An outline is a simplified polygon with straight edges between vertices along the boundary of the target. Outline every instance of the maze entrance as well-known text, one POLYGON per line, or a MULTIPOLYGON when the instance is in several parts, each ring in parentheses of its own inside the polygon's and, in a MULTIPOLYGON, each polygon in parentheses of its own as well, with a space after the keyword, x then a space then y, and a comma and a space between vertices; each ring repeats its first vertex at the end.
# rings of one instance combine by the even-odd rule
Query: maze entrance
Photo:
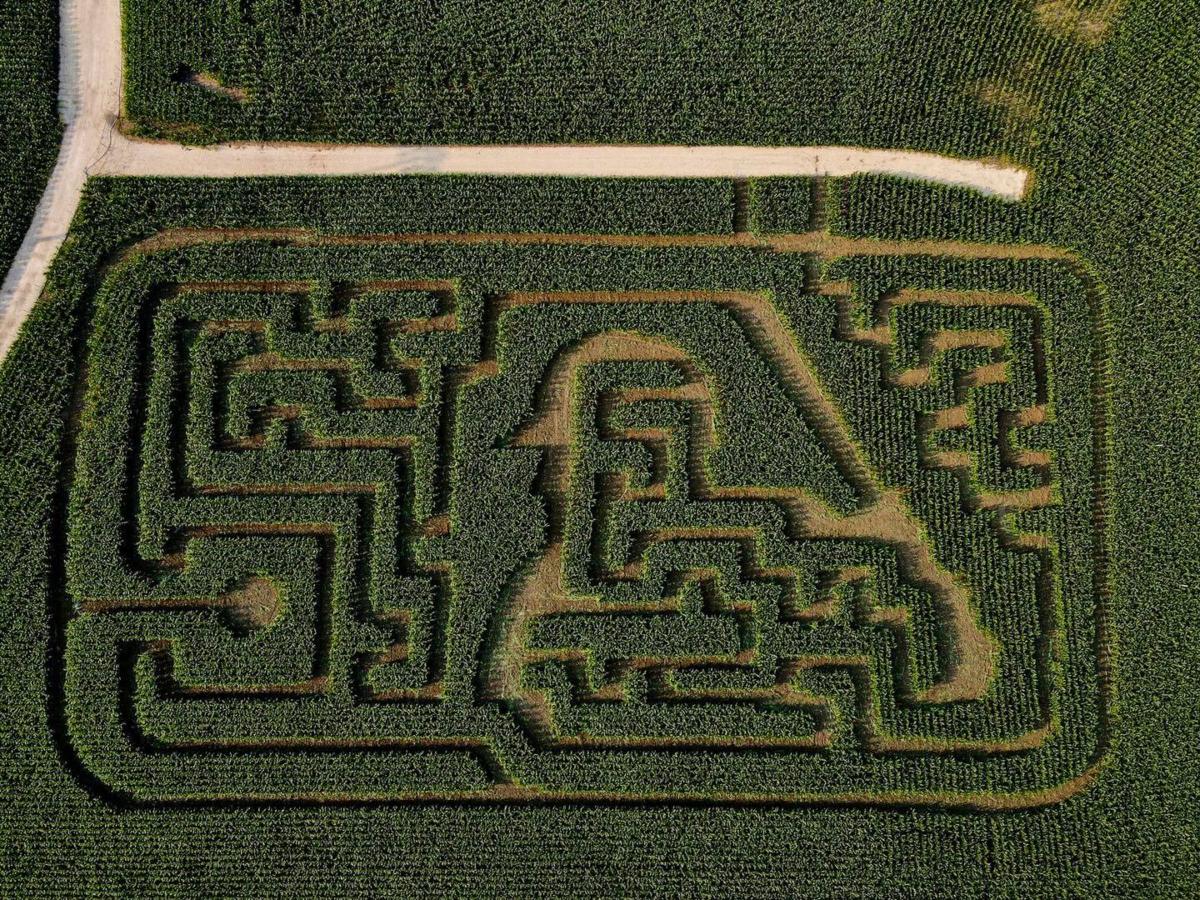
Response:
POLYGON ((888 243, 806 234, 780 236, 414 235, 327 238, 297 233, 174 232, 136 246, 106 272, 96 298, 70 487, 62 716, 72 753, 99 791, 120 802, 654 802, 939 804, 999 808, 1049 802, 1086 784, 1103 746, 1098 620, 1103 578, 1104 359, 1093 290, 1073 258, 1048 248, 888 243))

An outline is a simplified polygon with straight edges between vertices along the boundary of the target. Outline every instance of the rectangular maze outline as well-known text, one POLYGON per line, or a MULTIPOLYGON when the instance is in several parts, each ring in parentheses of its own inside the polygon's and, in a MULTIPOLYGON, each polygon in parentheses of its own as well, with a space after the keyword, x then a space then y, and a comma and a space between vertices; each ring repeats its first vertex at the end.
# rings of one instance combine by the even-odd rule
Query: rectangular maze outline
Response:
MULTIPOLYGON (((1092 761, 1083 772, 1058 787, 997 795, 893 791, 881 794, 869 792, 841 794, 695 794, 684 791, 637 795, 546 790, 533 786, 501 784, 483 791, 418 793, 375 796, 330 793, 289 797, 237 795, 217 798, 168 797, 149 799, 111 795, 76 758, 74 767, 81 779, 117 805, 170 804, 199 805, 237 803, 417 803, 632 804, 804 805, 933 806, 988 810, 1022 808, 1055 802, 1082 789, 1094 779, 1108 751, 1107 722, 1111 688, 1108 675, 1106 602, 1108 591, 1105 494, 1108 476, 1108 422, 1111 416, 1108 377, 1107 326, 1103 311, 1104 295, 1077 256, 1054 248, 959 244, 954 248, 964 257, 1012 259, 1036 256, 1064 261, 1085 285, 1093 315, 1091 324, 1097 356, 1091 380, 1095 389, 1093 448, 1095 455, 1093 521, 1096 621, 1094 655, 1100 690, 1100 732, 1092 761)), ((860 255, 855 250, 867 249, 867 255, 891 255, 877 242, 817 235, 813 249, 813 235, 786 235, 762 242, 779 251, 812 253, 823 258, 860 255)), ((229 240, 228 232, 189 231, 185 236, 160 235, 126 250, 122 256, 192 244, 229 240)), ((450 241, 486 242, 496 240, 524 242, 632 243, 627 239, 594 236, 466 235, 449 237, 450 241)), ((937 255, 924 241, 895 242, 901 253, 925 256, 937 255)), ((250 240, 293 240, 295 232, 256 232, 250 240)), ((431 241, 431 235, 386 236, 387 240, 431 241)), ((653 239, 665 244, 703 242, 703 238, 653 239)), ((723 242, 735 246, 744 242, 737 236, 723 242)), ((364 236, 358 242, 366 244, 381 236, 364 236)), ((479 748, 459 747, 473 753, 479 748)))

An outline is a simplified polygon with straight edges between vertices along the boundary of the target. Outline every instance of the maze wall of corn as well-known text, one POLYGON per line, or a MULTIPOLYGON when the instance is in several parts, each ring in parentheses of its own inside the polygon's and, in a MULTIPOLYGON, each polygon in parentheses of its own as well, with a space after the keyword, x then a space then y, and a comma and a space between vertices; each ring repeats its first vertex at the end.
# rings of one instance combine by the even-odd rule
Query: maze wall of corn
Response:
MULTIPOLYGON (((962 78, 915 80, 894 118, 870 118, 903 74, 895 52, 837 62, 838 83, 875 86, 832 112, 759 118, 760 132, 702 114, 621 124, 557 112, 559 131, 511 114, 487 126, 498 139, 822 140, 1008 156, 1035 173, 1030 195, 1019 203, 876 174, 837 179, 572 179, 436 176, 336 179, 93 179, 42 297, 0 371, 0 894, 7 896, 679 895, 690 896, 1191 896, 1200 877, 1196 623, 1200 349, 1197 21, 1193 4, 1132 0, 1127 4, 1027 4, 993 26, 999 50, 973 69, 919 30, 895 45, 962 78)), ((447 113, 439 131, 412 104, 320 120, 307 110, 350 104, 332 75, 289 108, 272 60, 323 66, 312 2, 149 4, 129 24, 131 127, 164 137, 472 138, 469 113, 447 113), (234 66, 273 28, 259 70, 234 66), (199 27, 151 30, 168 12, 199 27)), ((987 24, 963 5, 955 34, 974 45, 987 24)), ((389 27, 406 12, 355 2, 389 27)), ((446 83, 468 100, 484 88, 446 83)))
MULTIPOLYGON (((1040 245, 930 245, 839 239, 824 231, 756 234, 724 228, 711 233, 473 232, 324 236, 305 229, 163 230, 116 253, 97 283, 69 479, 61 722, 80 766, 120 800, 155 803, 205 799, 356 800, 419 799, 866 803, 1001 807, 1043 803, 1087 785, 1106 745, 1108 361, 1102 292, 1077 258, 1040 245)), ((691 185, 726 221, 734 222, 730 183, 691 185)))

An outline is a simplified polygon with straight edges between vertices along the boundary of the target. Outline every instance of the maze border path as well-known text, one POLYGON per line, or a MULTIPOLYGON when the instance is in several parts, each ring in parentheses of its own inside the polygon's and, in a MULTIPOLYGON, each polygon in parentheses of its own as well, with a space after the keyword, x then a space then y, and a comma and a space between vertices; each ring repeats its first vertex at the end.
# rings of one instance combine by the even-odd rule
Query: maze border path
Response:
MULTIPOLYGON (((723 245, 811 253, 829 257, 844 255, 909 255, 1004 259, 1046 259, 1063 261, 1086 286, 1087 301, 1093 312, 1091 327, 1097 353, 1090 377, 1093 390, 1093 496, 1092 505, 1095 631, 1093 650, 1099 687, 1097 740, 1087 767, 1054 787, 1001 794, 902 791, 819 794, 770 794, 661 792, 637 795, 546 790, 532 785, 503 784, 482 791, 385 795, 298 794, 291 796, 166 797, 147 801, 114 794, 89 772, 72 748, 65 719, 65 631, 69 618, 60 609, 55 618, 57 634, 50 651, 51 681, 56 689, 50 711, 61 753, 78 779, 93 792, 120 806, 357 805, 421 803, 425 804, 791 806, 933 807, 996 812, 1036 807, 1058 802, 1086 788, 1098 776, 1108 754, 1112 695, 1107 604, 1110 597, 1107 495, 1109 478, 1110 356, 1103 292, 1080 259, 1070 252, 1047 246, 985 244, 948 241, 889 241, 842 238, 822 232, 761 237, 749 235, 637 236, 582 234, 498 234, 494 233, 327 236, 296 229, 165 229, 114 254, 109 263, 138 254, 193 245, 251 240, 292 242, 298 245, 397 242, 644 244, 654 246, 723 245)), ((78 376, 72 402, 74 413, 64 439, 67 460, 60 477, 60 503, 65 503, 74 477, 73 457, 80 405, 88 382, 85 366, 78 376)), ((52 581, 59 596, 66 596, 65 560, 56 559, 52 581)))

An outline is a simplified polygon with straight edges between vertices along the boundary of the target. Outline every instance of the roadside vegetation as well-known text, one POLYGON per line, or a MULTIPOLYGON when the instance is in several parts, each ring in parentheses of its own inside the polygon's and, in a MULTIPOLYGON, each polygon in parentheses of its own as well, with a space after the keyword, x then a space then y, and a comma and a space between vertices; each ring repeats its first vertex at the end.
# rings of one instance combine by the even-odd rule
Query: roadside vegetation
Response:
POLYGON ((58 4, 53 0, 21 0, 0 5, 0 277, 6 272, 23 238, 55 162, 62 130, 57 109, 58 67, 58 4))

